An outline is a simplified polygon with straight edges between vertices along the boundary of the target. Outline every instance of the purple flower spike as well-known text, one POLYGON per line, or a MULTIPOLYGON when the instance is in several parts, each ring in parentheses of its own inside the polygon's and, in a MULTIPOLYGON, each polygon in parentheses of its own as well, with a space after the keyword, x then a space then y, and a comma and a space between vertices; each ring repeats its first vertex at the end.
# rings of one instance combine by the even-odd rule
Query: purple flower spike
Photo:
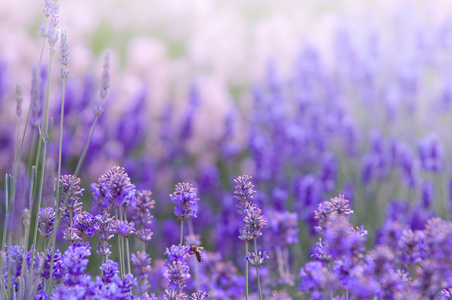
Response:
POLYGON ((110 214, 106 211, 103 211, 103 212, 95 217, 96 221, 96 225, 95 223, 93 227, 98 234, 101 241, 107 241, 113 237, 114 228, 115 224, 114 218, 109 218, 110 214))
POLYGON ((135 273, 137 277, 137 281, 138 283, 136 287, 136 294, 140 295, 144 294, 150 287, 149 278, 151 274, 151 259, 147 253, 139 251, 136 254, 132 253, 131 256, 131 262, 134 266, 135 273))
POLYGON ((452 288, 447 288, 449 289, 443 289, 439 294, 438 300, 452 300, 452 288))
POLYGON ((96 222, 96 220, 93 215, 90 214, 85 211, 81 213, 76 215, 73 226, 78 229, 78 234, 82 240, 86 237, 91 237, 95 234, 94 233, 96 230, 94 226, 96 222))
POLYGON ((168 255, 168 259, 165 262, 165 267, 167 268, 163 275, 169 282, 168 288, 164 291, 163 299, 186 299, 188 298, 183 291, 189 278, 191 277, 189 271, 189 267, 186 261, 187 257, 189 256, 190 246, 177 246, 173 245, 171 248, 166 250, 165 254, 168 255))
POLYGON ((106 263, 102 264, 102 266, 98 268, 101 269, 103 272, 102 279, 101 277, 102 283, 106 284, 111 283, 113 279, 119 272, 118 267, 118 263, 111 260, 108 260, 106 263))
POLYGON ((83 194, 82 194, 84 189, 80 189, 80 178, 76 178, 75 176, 71 175, 62 175, 60 178, 60 185, 62 189, 62 198, 61 203, 63 207, 74 209, 81 205, 79 202, 80 198, 83 194))
POLYGON ((55 212, 53 208, 47 207, 49 208, 40 208, 39 212, 38 221, 38 229, 42 236, 46 238, 49 238, 52 234, 54 232, 55 212))
POLYGON ((71 286, 79 284, 85 270, 88 264, 88 258, 91 254, 91 248, 88 242, 85 244, 75 244, 68 247, 64 254, 63 263, 67 270, 67 272, 64 277, 65 284, 71 286))
POLYGON ((132 287, 136 285, 136 279, 133 275, 129 273, 129 274, 123 276, 122 279, 118 277, 117 276, 113 277, 113 281, 116 285, 118 289, 117 290, 115 294, 115 299, 119 299, 128 300, 134 299, 134 297, 131 293, 132 289, 132 287))
POLYGON ((331 291, 332 293, 336 288, 337 282, 337 278, 325 267, 323 267, 321 262, 316 261, 306 263, 305 267, 300 270, 299 278, 301 278, 300 287, 300 292, 311 292, 311 293, 331 291))
POLYGON ((175 192, 170 195, 171 201, 177 205, 174 210, 174 214, 177 216, 178 220, 182 220, 188 217, 197 217, 196 214, 198 209, 197 202, 200 200, 197 197, 197 190, 191 184, 187 183, 178 183, 175 187, 175 192))
POLYGON ((114 223, 112 232, 115 234, 119 235, 123 235, 124 237, 128 237, 135 232, 135 230, 134 226, 135 226, 134 222, 131 222, 118 220, 114 223))
POLYGON ((244 206, 244 203, 250 202, 248 201, 253 198, 253 196, 256 192, 257 191, 253 190, 254 186, 251 181, 251 176, 247 175, 243 175, 238 177, 233 181, 236 183, 235 188, 234 195, 234 199, 240 201, 240 206, 244 206))
POLYGON ((261 209, 256 206, 253 204, 254 205, 250 205, 247 209, 245 209, 243 217, 243 221, 245 225, 244 227, 247 232, 253 237, 251 238, 255 238, 262 235, 261 231, 263 228, 267 223, 262 214, 262 213, 261 209))
POLYGON ((194 293, 190 296, 190 300, 209 300, 208 295, 206 292, 202 291, 199 291, 194 293))
POLYGON ((118 208, 123 205, 124 206, 134 206, 136 190, 124 168, 115 166, 101 176, 98 180, 99 183, 94 183, 91 185, 91 189, 97 208, 105 210, 111 207, 114 208, 118 208))
POLYGON ((265 250, 263 253, 260 250, 258 254, 248 252, 246 258, 245 256, 245 260, 249 261, 251 264, 257 267, 261 267, 266 259, 270 258, 269 257, 266 252, 265 250))

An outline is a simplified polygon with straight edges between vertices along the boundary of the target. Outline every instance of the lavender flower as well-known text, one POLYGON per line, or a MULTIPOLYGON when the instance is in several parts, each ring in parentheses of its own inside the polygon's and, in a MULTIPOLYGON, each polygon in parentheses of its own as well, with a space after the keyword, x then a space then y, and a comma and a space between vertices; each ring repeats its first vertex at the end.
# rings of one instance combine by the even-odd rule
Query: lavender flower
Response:
POLYGON ((347 259, 354 259, 358 254, 362 253, 365 249, 364 243, 365 239, 359 232, 355 232, 348 222, 344 217, 339 215, 331 219, 331 221, 325 229, 324 233, 325 241, 328 245, 330 250, 330 254, 335 258, 345 257, 347 259))
POLYGON ((251 264, 252 265, 258 267, 258 268, 262 266, 265 260, 269 258, 265 250, 263 253, 260 250, 258 254, 248 252, 246 258, 245 256, 245 260, 249 261, 251 264))
POLYGON ((243 230, 247 232, 247 235, 252 236, 250 237, 255 238, 262 235, 261 229, 267 224, 267 221, 263 217, 261 209, 256 206, 253 204, 249 206, 248 207, 248 208, 244 210, 243 219, 244 224, 244 228, 243 230))
POLYGON ((175 188, 175 192, 170 195, 171 201, 177 205, 174 210, 174 214, 177 216, 178 220, 183 220, 188 217, 197 217, 196 215, 198 208, 197 202, 200 200, 197 197, 197 190, 191 184, 187 183, 178 183, 175 188))
POLYGON ((79 230, 76 228, 68 226, 64 231, 64 233, 63 238, 68 241, 72 243, 76 242, 80 242, 82 239, 79 234, 79 230))
POLYGON ((61 34, 60 53, 61 55, 60 60, 61 65, 62 63, 61 73, 60 71, 62 79, 67 78, 67 77, 69 73, 69 68, 67 67, 70 60, 69 55, 70 52, 69 47, 69 41, 67 35, 67 29, 63 28, 61 34))
POLYGON ((22 93, 22 89, 20 85, 18 83, 16 86, 16 114, 19 118, 21 116, 22 108, 23 97, 22 93))
POLYGON ((38 229, 42 236, 46 238, 50 237, 54 231, 55 213, 53 208, 49 207, 47 208, 40 208, 39 212, 38 221, 38 229))
POLYGON ((165 267, 167 268, 163 276, 169 281, 168 287, 165 291, 164 295, 164 299, 183 299, 187 298, 183 290, 185 287, 187 282, 190 278, 189 267, 186 260, 189 255, 190 246, 177 246, 173 245, 169 250, 168 247, 165 253, 169 257, 165 262, 165 267), (172 297, 180 297, 178 298, 170 298, 172 297))
POLYGON ((93 196, 99 209, 105 210, 110 207, 117 209, 121 206, 125 206, 134 205, 135 197, 135 185, 132 184, 130 178, 123 168, 115 166, 99 178, 99 184, 92 183, 91 188, 93 196))
POLYGON ((44 290, 40 290, 34 297, 33 300, 47 300, 49 299, 47 294, 44 290))
POLYGON ((111 283, 114 277, 118 274, 119 274, 118 265, 118 263, 111 260, 108 260, 106 263, 102 264, 102 266, 98 268, 102 270, 102 277, 101 279, 103 284, 107 284, 111 283))
POLYGON ((312 257, 317 261, 319 261, 326 265, 332 260, 332 256, 329 253, 328 245, 323 242, 321 238, 319 238, 319 240, 315 245, 313 252, 314 253, 310 256, 312 257))
POLYGON ((249 200, 251 200, 256 192, 256 191, 253 190, 254 186, 251 181, 251 176, 247 175, 243 175, 238 177, 233 181, 236 183, 235 187, 234 196, 234 200, 239 200, 240 202, 237 206, 239 214, 243 214, 243 210, 246 209, 249 203, 249 200))
POLYGON ((452 300, 452 288, 449 288, 441 290, 440 294, 439 292, 438 300, 452 300))
POLYGON ((155 201, 151 199, 152 192, 148 191, 137 191, 136 196, 135 205, 130 208, 131 213, 134 221, 138 229, 136 233, 137 237, 144 242, 151 240, 153 233, 150 227, 153 217, 150 210, 154 208, 155 201))
POLYGON ((81 207, 80 198, 84 190, 80 188, 80 178, 76 178, 75 176, 71 175, 62 175, 60 178, 60 185, 62 189, 62 193, 61 206, 64 207, 65 214, 69 215, 69 211, 72 210, 73 216, 80 211, 79 205, 81 207))
POLYGON ((133 275, 129 273, 130 274, 124 275, 122 279, 116 276, 113 278, 113 282, 117 285, 117 289, 115 292, 115 296, 118 299, 130 300, 134 298, 132 294, 131 295, 132 287, 136 285, 136 279, 133 275))
MULTIPOLYGON (((100 95, 101 101, 106 98, 108 87, 109 89, 110 75, 110 53, 108 50, 105 55, 105 61, 103 67, 102 79, 101 84, 100 95)), ((97 110, 101 111, 101 107, 98 107, 97 110)))
POLYGON ((145 294, 150 287, 149 279, 148 279, 151 275, 151 259, 147 253, 139 251, 136 254, 132 253, 131 256, 131 261, 134 266, 135 273, 137 277, 137 281, 138 283, 136 287, 136 293, 139 295, 145 294))
POLYGON ((332 217, 339 216, 343 215, 348 216, 354 212, 350 209, 348 203, 349 201, 345 199, 343 195, 339 195, 338 197, 333 198, 329 201, 325 201, 319 204, 318 210, 314 212, 314 218, 318 220, 319 226, 315 227, 316 231, 320 233, 324 230, 326 226, 332 217))
POLYGON ((130 209, 133 219, 136 225, 145 227, 150 225, 152 222, 153 215, 152 217, 151 211, 154 207, 155 201, 151 199, 152 192, 144 190, 142 191, 137 191, 135 197, 136 197, 134 205, 130 209))
POLYGON ((190 300, 209 300, 208 295, 206 292, 202 291, 199 291, 194 293, 190 296, 190 300))
POLYGON ((87 267, 88 263, 88 258, 91 254, 91 248, 88 242, 84 244, 74 244, 67 249, 64 254, 63 263, 67 271, 67 272, 64 276, 64 280, 65 284, 70 286, 74 286, 80 283, 82 279, 83 274, 87 267))
POLYGON ((402 263, 406 264, 409 266, 420 261, 421 261, 421 253, 425 248, 425 236, 423 232, 418 230, 414 231, 410 230, 405 230, 400 238, 399 244, 399 248, 401 253, 401 259, 402 263))
POLYGON ((117 235, 121 235, 125 237, 128 237, 135 232, 134 223, 135 222, 130 222, 130 223, 127 221, 116 220, 113 225, 113 227, 112 232, 117 235))
POLYGON ((96 222, 93 226, 94 230, 98 233, 100 241, 107 241, 113 237, 114 228, 115 224, 114 217, 110 218, 110 214, 106 211, 103 211, 103 212, 95 217, 96 222))
POLYGON ((74 222, 73 226, 78 230, 78 234, 79 236, 82 240, 86 237, 91 237, 93 236, 96 229, 95 225, 96 221, 96 220, 93 215, 90 214, 85 211, 81 212, 83 213, 77 214, 74 218, 74 222))
POLYGON ((322 266, 322 262, 310 262, 306 263, 305 267, 300 270, 299 276, 301 280, 300 285, 300 292, 311 292, 311 299, 315 299, 320 296, 320 300, 322 297, 322 292, 335 292, 337 284, 337 280, 335 277, 326 267, 322 266))

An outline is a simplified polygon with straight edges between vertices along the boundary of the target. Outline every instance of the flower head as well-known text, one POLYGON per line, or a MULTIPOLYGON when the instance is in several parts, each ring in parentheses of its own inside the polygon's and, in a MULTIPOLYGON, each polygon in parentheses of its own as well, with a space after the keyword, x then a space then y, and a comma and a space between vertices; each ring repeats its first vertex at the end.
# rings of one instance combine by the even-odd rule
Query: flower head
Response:
POLYGON ((245 260, 249 261, 251 264, 257 267, 261 267, 266 259, 270 258, 269 257, 266 252, 265 250, 263 253, 260 250, 258 254, 248 252, 246 258, 245 256, 245 260))
POLYGON ((55 213, 54 209, 50 207, 46 208, 40 208, 39 212, 38 221, 38 229, 42 236, 46 238, 50 237, 54 231, 55 213))
POLYGON ((251 176, 247 175, 243 175, 238 177, 233 181, 237 184, 235 186, 234 196, 234 200, 236 200, 241 201, 237 205, 239 214, 243 214, 243 210, 246 209, 249 204, 249 200, 253 198, 253 196, 256 192, 257 191, 253 190, 254 186, 251 181, 251 176))
POLYGON ((209 300, 208 295, 206 292, 202 291, 197 291, 199 292, 192 293, 190 297, 190 300, 209 300))
POLYGON ((174 211, 174 213, 180 221, 190 216, 195 217, 198 209, 197 201, 198 203, 199 199, 197 196, 197 190, 191 184, 187 183, 178 183, 175 187, 175 192, 169 195, 172 202, 176 204, 174 211))

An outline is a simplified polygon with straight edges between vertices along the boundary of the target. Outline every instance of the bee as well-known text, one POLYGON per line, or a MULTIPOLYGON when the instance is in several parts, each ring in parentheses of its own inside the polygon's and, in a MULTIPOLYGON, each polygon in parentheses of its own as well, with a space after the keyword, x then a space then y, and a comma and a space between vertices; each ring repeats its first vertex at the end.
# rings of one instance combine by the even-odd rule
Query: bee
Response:
POLYGON ((195 254, 198 262, 201 262, 202 260, 202 252, 204 249, 204 248, 199 246, 193 245, 192 245, 189 251, 189 254, 195 254))

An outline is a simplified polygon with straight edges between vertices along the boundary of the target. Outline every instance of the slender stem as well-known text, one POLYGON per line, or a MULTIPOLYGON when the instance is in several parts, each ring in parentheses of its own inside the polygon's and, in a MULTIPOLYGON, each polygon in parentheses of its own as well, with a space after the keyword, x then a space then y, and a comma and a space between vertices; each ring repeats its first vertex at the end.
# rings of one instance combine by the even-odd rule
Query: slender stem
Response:
MULTIPOLYGON (((123 237, 123 247, 125 242, 125 244, 126 249, 125 250, 126 254, 125 256, 127 257, 126 260, 127 261, 128 273, 131 273, 130 262, 130 256, 129 245, 129 241, 128 237, 124 236, 123 237)), ((124 210, 124 206, 121 206, 120 208, 120 212, 121 220, 123 221, 127 221, 127 216, 124 210)))
MULTIPOLYGON (((29 148, 27 156, 26 165, 26 167, 27 173, 30 169, 31 171, 32 163, 32 159, 33 153, 36 148, 35 134, 36 130, 32 127, 31 131, 31 135, 29 148)), ((27 122, 28 124, 28 121, 27 122)))
POLYGON ((181 224, 180 237, 180 241, 179 245, 182 246, 183 244, 183 219, 181 219, 181 224))
MULTIPOLYGON (((199 268, 197 260, 194 256, 193 258, 194 264, 194 270, 195 282, 196 290, 202 290, 200 289, 199 274, 199 268)), ((191 218, 188 218, 188 222, 189 234, 192 236, 194 236, 194 231, 193 227, 192 220, 191 218)))
MULTIPOLYGON (((37 209, 38 214, 39 214, 39 210, 41 206, 43 188, 43 184, 45 171, 45 166, 46 148, 47 142, 45 142, 43 148, 43 164, 41 167, 40 179, 39 186, 37 209)), ((38 230, 38 217, 36 217, 35 220, 34 232, 33 241, 32 245, 36 245, 37 234, 38 230)), ((34 255, 33 258, 34 260, 34 255)))
MULTIPOLYGON (((256 265, 256 271, 258 287, 259 295, 259 299, 262 300, 262 294, 260 282, 259 270, 259 266, 256 265)), ((258 239, 254 238, 254 247, 256 258, 258 254, 257 249, 257 240, 258 239)))
MULTIPOLYGON (((72 212, 72 208, 69 208, 70 216, 70 226, 69 228, 71 232, 71 236, 72 236, 73 230, 73 224, 72 217, 73 219, 72 212)), ((73 245, 73 241, 71 237, 71 246, 73 245)))
MULTIPOLYGON (((28 220, 25 227, 25 234, 23 246, 23 257, 26 257, 26 250, 28 249, 28 245, 30 226, 30 221, 32 220, 28 220)), ((31 194, 32 196, 31 190, 34 185, 34 180, 36 171, 35 167, 32 167, 30 177, 30 183, 29 204, 29 213, 31 212, 32 206, 32 201, 31 194)), ((24 294, 25 285, 23 282, 24 273, 25 267, 21 267, 21 272, 20 279, 22 291, 21 294, 21 298, 24 294)))
MULTIPOLYGON (((118 238, 117 244, 118 244, 119 259, 119 263, 120 267, 121 275, 124 275, 124 267, 122 257, 121 240, 121 236, 118 232, 117 236, 118 238)), ((118 210, 119 209, 115 208, 115 212, 116 220, 120 220, 118 218, 118 210)))
POLYGON ((58 202, 59 202, 60 184, 61 169, 62 151, 63 128, 64 110, 65 90, 65 78, 63 78, 62 85, 62 101, 61 105, 60 124, 59 147, 58 160, 57 179, 56 200, 58 202))
POLYGON ((124 238, 126 239, 126 249, 127 261, 128 273, 131 273, 130 260, 130 256, 129 243, 129 239, 128 237, 124 238))
POLYGON ((4 186, 5 192, 5 211, 6 213, 5 218, 3 231, 2 242, 1 247, 4 247, 6 240, 7 229, 9 216, 9 200, 8 181, 8 174, 5 174, 5 188, 4 186))
POLYGON ((43 55, 44 49, 46 38, 43 38, 43 41, 41 51, 39 62, 39 68, 41 65, 43 55))
MULTIPOLYGON (((6 210, 5 225, 3 233, 2 244, 3 245, 5 245, 7 232, 7 226, 9 226, 9 216, 11 200, 9 198, 9 182, 10 178, 9 174, 5 174, 5 200, 6 210)), ((7 274, 7 296, 10 297, 11 293, 11 282, 10 278, 11 276, 10 267, 11 269, 11 265, 12 264, 8 263, 7 274)), ((8 244, 6 248, 9 252, 11 248, 11 246, 8 240, 8 244)), ((9 260, 8 257, 4 257, 8 260, 9 260)), ((2 269, 3 271, 3 267, 2 265, 2 269)))
MULTIPOLYGON (((47 143, 49 136, 49 123, 48 125, 49 109, 50 87, 51 79, 52 61, 53 55, 50 55, 49 65, 48 72, 47 81, 45 102, 42 121, 41 132, 41 138, 38 147, 38 154, 36 158, 36 166, 39 167, 40 149, 42 144, 42 151, 43 151, 40 177, 40 181, 38 197, 37 211, 38 213, 41 206, 41 202, 42 198, 45 169, 47 143)), ((37 232, 38 224, 38 218, 35 218, 34 236, 33 241, 33 245, 36 245, 37 232)), ((34 256, 33 254, 32 260, 33 262, 34 256)))
MULTIPOLYGON (((33 190, 35 185, 36 173, 36 167, 32 165, 30 177, 29 198, 29 207, 30 215, 33 207, 33 190)), ((24 244, 24 248, 28 249, 28 244, 29 236, 27 236, 26 239, 26 243, 24 244)), ((30 232, 30 227, 31 219, 30 221, 27 227, 30 232)))
POLYGON ((19 142, 19 141, 19 140, 20 118, 17 119, 16 131, 16 135, 14 151, 13 170, 13 176, 11 190, 11 202, 9 207, 10 211, 13 209, 16 196, 15 195, 16 188, 17 176, 19 162, 18 151, 17 147, 19 142))
MULTIPOLYGON (((249 288, 248 277, 248 260, 245 260, 245 288, 246 300, 248 300, 248 292, 249 288)), ((245 254, 247 257, 248 253, 248 250, 249 242, 247 241, 245 241, 245 254)))

